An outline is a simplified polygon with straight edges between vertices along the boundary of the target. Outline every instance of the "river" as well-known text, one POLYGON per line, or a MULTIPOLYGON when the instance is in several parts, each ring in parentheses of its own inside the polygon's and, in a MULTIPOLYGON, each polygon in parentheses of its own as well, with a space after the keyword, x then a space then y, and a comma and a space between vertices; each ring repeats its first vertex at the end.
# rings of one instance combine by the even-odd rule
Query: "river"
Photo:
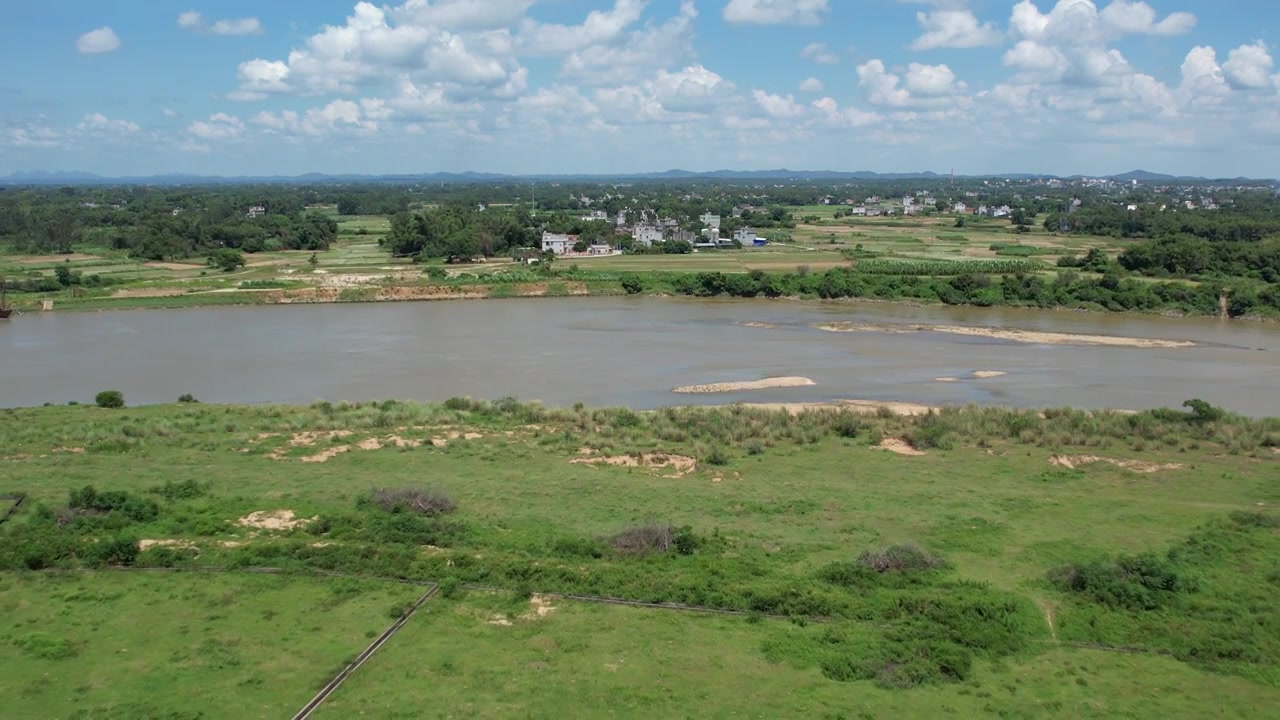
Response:
POLYGON ((0 407, 91 401, 97 390, 120 389, 130 404, 171 402, 186 392, 206 402, 249 403, 387 399, 440 400, 453 396, 535 399, 556 405, 655 407, 662 405, 735 402, 800 402, 846 399, 888 400, 929 404, 983 403, 1023 407, 1142 408, 1179 405, 1192 396, 1253 416, 1280 414, 1280 325, 1205 319, 887 304, 632 298, 547 299, 213 308, 179 310, 28 314, 0 324, 0 407), (824 332, 812 326, 832 322, 977 326, 1195 341, 1196 347, 1165 349, 1030 344, 933 332, 824 332), (756 379, 777 375, 812 377, 814 386, 711 395, 678 395, 671 389, 685 385, 756 379), (975 370, 1008 373, 998 378, 972 379, 975 370))

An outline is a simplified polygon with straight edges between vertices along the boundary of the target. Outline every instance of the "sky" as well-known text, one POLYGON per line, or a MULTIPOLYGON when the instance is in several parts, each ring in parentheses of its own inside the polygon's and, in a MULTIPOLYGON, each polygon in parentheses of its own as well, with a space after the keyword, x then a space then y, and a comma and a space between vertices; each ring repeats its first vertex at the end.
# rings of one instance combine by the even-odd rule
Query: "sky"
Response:
POLYGON ((216 175, 381 174, 477 171, 521 174, 788 169, 979 174, 1022 172, 1101 175, 1137 169, 1211 177, 1280 176, 1280 74, 1271 35, 1280 30, 1280 4, 1266 0, 663 0, 403 0, 382 5, 346 0, 178 0, 6 0, 0 15, 0 121, 0 172, 81 171, 116 176, 175 173, 216 175))

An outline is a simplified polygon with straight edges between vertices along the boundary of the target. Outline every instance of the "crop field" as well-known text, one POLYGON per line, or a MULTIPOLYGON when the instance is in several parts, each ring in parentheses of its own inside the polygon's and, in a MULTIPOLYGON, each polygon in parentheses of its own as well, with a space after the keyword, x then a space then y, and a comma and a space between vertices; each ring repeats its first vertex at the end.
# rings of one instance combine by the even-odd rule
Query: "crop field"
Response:
POLYGON ((0 574, 0 602, 6 622, 0 633, 0 689, 8 717, 289 717, 339 669, 392 621, 390 616, 422 593, 420 587, 366 580, 251 575, 105 571, 61 574, 0 574))
POLYGON ((731 714, 898 717, 922 714, 1093 717, 1148 714, 1256 717, 1280 702, 1280 612, 1273 601, 1280 551, 1277 516, 1280 421, 1221 416, 1214 408, 1123 414, 969 408, 913 417, 820 408, 796 415, 769 409, 590 410, 456 399, 439 406, 392 402, 301 407, 180 405, 137 408, 46 407, 0 413, 0 493, 31 493, 19 512, 0 528, 0 603, 11 622, 0 638, 0 681, 21 706, 89 717, 205 712, 205 717, 281 716, 293 712, 421 590, 392 583, 290 575, 319 570, 440 583, 441 591, 321 708, 325 717, 618 715, 731 714), (30 570, 116 567, 273 567, 289 575, 162 573, 47 574, 30 570), (569 600, 560 593, 736 611, 739 615, 615 606, 569 600))

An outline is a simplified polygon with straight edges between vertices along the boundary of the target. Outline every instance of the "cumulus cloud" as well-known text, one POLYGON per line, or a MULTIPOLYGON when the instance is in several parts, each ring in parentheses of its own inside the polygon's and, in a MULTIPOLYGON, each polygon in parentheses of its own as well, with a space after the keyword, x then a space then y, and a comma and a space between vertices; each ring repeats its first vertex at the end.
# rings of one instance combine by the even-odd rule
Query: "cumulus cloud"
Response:
POLYGON ((803 92, 820 92, 825 88, 822 82, 816 78, 810 77, 801 82, 798 89, 803 92))
POLYGON ((203 140, 233 140, 239 138, 245 130, 245 123, 237 117, 222 113, 215 113, 206 120, 192 122, 188 128, 188 132, 192 135, 203 140))
POLYGON ((377 102, 365 108, 355 102, 348 100, 334 100, 326 105, 300 113, 286 110, 278 113, 260 112, 251 121, 270 130, 301 134, 313 137, 318 137, 336 133, 346 132, 360 134, 372 134, 378 130, 378 121, 369 118, 365 109, 371 107, 374 114, 381 114, 381 107, 377 102))
POLYGON ((110 27, 105 26, 82 34, 77 40, 76 49, 81 54, 99 54, 112 52, 120 48, 121 42, 114 30, 110 27))
POLYGON ((1274 64, 1273 60, 1265 44, 1260 41, 1252 44, 1242 46, 1230 51, 1226 62, 1221 65, 1225 79, 1232 88, 1240 90, 1254 90, 1270 88, 1276 86, 1276 80, 1271 74, 1274 64))
POLYGON ((177 21, 179 27, 197 32, 216 35, 233 36, 256 35, 262 34, 263 28, 258 18, 254 17, 235 19, 225 19, 208 22, 199 11, 186 11, 179 14, 177 21))
POLYGON ((132 121, 117 119, 113 120, 100 113, 92 113, 85 116, 77 127, 82 131, 124 134, 138 133, 140 127, 132 121))
POLYGON ((917 12, 916 17, 922 33, 910 46, 913 50, 926 50, 942 48, 955 48, 962 49, 1002 45, 1003 33, 991 22, 981 23, 964 0, 908 0, 933 5, 935 9, 924 12, 917 12))
POLYGON ((391 8, 391 15, 399 23, 427 26, 433 26, 452 31, 484 31, 511 27, 522 19, 536 0, 407 0, 403 5, 391 8))
POLYGON ((1177 35, 1189 33, 1197 23, 1197 18, 1189 12, 1174 12, 1162 20, 1157 21, 1157 12, 1149 5, 1143 1, 1115 0, 1098 14, 1101 25, 1123 33, 1165 35, 1177 35))
POLYGON ((659 25, 651 25, 620 35, 615 42, 595 44, 572 53, 561 63, 561 75, 563 79, 591 85, 603 85, 636 82, 653 74, 656 70, 676 67, 693 59, 694 21, 698 15, 693 0, 683 0, 677 14, 659 25))
POLYGON ((953 72, 947 65, 926 65, 912 62, 907 68, 905 79, 888 71, 882 60, 874 59, 857 67, 858 83, 868 102, 874 105, 893 107, 916 107, 939 104, 965 88, 964 84, 957 81, 953 72))
POLYGON ((727 22, 741 24, 772 25, 816 25, 821 23, 823 18, 829 9, 828 0, 729 0, 722 12, 723 17, 727 22))
POLYGON ((841 108, 837 101, 829 97, 825 97, 815 101, 811 105, 820 115, 828 126, 836 128, 862 128, 883 123, 885 119, 878 113, 865 111, 855 108, 841 108))
POLYGON ((752 97, 761 110, 768 116, 776 118, 791 118, 801 116, 804 112, 804 108, 794 101, 794 97, 790 95, 784 96, 771 94, 756 88, 752 93, 752 97))
POLYGON ((800 52, 800 56, 820 64, 838 64, 840 60, 838 55, 830 51, 825 43, 819 42, 814 42, 804 47, 800 52))
POLYGON ((166 107, 161 109, 162 115, 167 118, 173 118, 177 117, 178 113, 171 109, 166 107))
POLYGON ((597 10, 590 12, 581 24, 572 26, 540 23, 526 18, 521 28, 519 45, 522 51, 532 54, 564 54, 590 46, 615 40, 631 25, 638 21, 648 0, 617 0, 611 10, 597 10))

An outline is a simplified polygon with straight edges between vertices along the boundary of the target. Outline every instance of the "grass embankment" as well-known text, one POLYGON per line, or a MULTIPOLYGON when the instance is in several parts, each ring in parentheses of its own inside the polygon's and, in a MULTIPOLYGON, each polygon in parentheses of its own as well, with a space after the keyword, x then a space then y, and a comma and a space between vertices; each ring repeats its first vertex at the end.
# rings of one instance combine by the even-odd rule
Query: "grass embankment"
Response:
MULTIPOLYGON (((444 592, 334 697, 333 713, 496 713, 687 712, 694 703, 711 716, 743 710, 748 688, 777 688, 768 701, 775 714, 909 714, 949 707, 952 713, 1106 715, 1159 705, 1178 715, 1220 712, 1250 717, 1280 701, 1280 613, 1270 600, 1280 576, 1280 537, 1273 528, 1280 421, 1221 416, 1209 407, 1128 415, 1057 410, 1030 412, 971 408, 915 417, 822 410, 795 415, 751 409, 550 410, 518 403, 455 400, 442 405, 387 403, 293 407, 156 406, 136 409, 40 408, 0 413, 1 493, 30 492, 21 512, 0 528, 0 562, 7 585, 29 582, 23 568, 223 564, 395 576, 440 582, 444 592), (534 592, 586 594, 737 610, 747 616, 707 618, 574 603, 534 592), (1077 642, 1136 650, 1136 655, 1076 647, 1077 642), (462 582, 504 588, 494 595, 464 590, 462 582), (375 487, 422 491, 370 493, 375 487)), ((81 681, 72 673, 49 672, 48 692, 71 696, 81 681)), ((140 689, 134 700, 157 706, 166 689, 140 689)))
POLYGON ((412 601, 422 588, 375 581, 225 574, 164 574, 103 572, 46 575, 0 574, 0 602, 6 622, 0 636, 0 688, 7 717, 160 718, 235 717, 289 717, 340 668, 391 622, 389 615, 412 601))

